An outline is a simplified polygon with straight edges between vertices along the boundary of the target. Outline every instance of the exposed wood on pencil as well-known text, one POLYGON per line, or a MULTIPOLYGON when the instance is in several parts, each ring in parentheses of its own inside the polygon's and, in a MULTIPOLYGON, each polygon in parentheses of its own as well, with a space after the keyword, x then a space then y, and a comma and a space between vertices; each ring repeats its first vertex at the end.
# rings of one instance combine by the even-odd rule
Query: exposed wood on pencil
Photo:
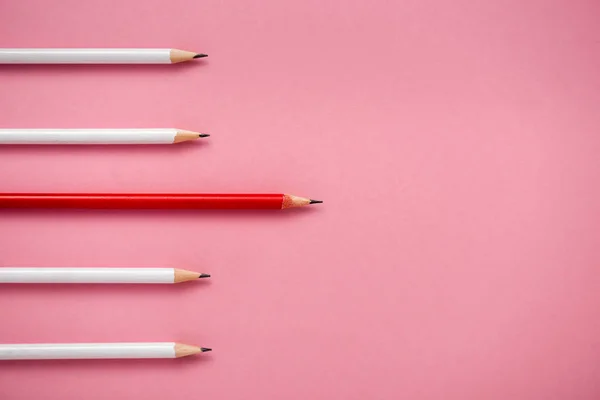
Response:
POLYGON ((178 129, 173 141, 173 143, 179 143, 192 140, 195 140, 199 138, 204 138, 209 136, 211 135, 185 130, 180 130, 178 129))
POLYGON ((175 343, 174 350, 175 348, 175 357, 178 358, 198 354, 204 351, 201 347, 190 345, 178 343, 175 343))
POLYGON ((311 204, 311 200, 310 199, 292 195, 286 194, 284 194, 281 208, 284 209, 305 206, 311 204))
POLYGON ((187 270, 179 269, 174 269, 174 283, 179 283, 194 280, 201 278, 210 277, 210 275, 187 270))
POLYGON ((171 49, 170 52, 170 57, 171 63, 178 63, 182 62, 189 61, 195 58, 201 58, 202 56, 206 57, 207 55, 203 54, 199 54, 195 52, 186 51, 177 49, 171 49), (196 57, 199 56, 201 57, 196 57))

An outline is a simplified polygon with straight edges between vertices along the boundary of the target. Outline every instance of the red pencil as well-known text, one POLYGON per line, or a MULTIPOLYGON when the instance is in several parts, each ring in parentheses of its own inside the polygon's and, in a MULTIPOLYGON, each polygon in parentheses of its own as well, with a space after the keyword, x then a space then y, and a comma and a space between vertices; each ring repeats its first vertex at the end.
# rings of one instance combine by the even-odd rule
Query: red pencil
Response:
POLYGON ((41 209, 283 209, 308 205, 323 202, 286 194, 111 194, 96 194, 80 193, 68 194, 46 193, 42 194, 28 193, 0 193, 0 208, 41 209))

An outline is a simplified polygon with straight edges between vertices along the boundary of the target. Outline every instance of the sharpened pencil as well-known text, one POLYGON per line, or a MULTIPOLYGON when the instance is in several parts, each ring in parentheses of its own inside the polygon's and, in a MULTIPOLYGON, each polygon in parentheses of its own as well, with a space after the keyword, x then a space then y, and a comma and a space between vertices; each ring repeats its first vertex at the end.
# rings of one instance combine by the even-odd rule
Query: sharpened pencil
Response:
POLYGON ((87 268, 21 267, 0 267, 0 283, 65 283, 74 284, 78 283, 105 284, 169 284, 185 282, 210 277, 209 274, 173 268, 87 268))
POLYGON ((226 209, 230 210, 239 209, 284 209, 307 206, 311 204, 322 203, 322 201, 285 194, 146 194, 114 194, 110 193, 102 194, 78 193, 69 194, 65 193, 0 193, 0 208, 40 209, 187 209, 191 210, 210 209, 226 209))
POLYGON ((0 344, 0 360, 40 360, 63 359, 147 359, 170 358, 179 358, 194 355, 213 350, 208 348, 172 342, 151 342, 147 343, 72 343, 50 344, 0 344))
POLYGON ((176 49, 154 48, 141 49, 137 48, 94 48, 0 48, 0 64, 171 64, 189 61, 208 56, 205 54, 176 49))
POLYGON ((174 144, 207 137, 211 135, 192 131, 173 128, 150 128, 148 129, 0 129, 0 145, 6 144, 15 145, 36 145, 40 144, 49 145, 95 145, 104 144, 108 145, 119 144, 174 144))

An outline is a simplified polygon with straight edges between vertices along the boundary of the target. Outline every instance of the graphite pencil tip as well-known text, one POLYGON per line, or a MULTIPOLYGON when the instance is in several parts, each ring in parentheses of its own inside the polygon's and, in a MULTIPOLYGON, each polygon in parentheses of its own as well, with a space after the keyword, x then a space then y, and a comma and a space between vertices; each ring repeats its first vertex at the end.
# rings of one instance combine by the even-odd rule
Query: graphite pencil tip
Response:
POLYGON ((201 273, 199 277, 200 278, 210 278, 211 276, 210 274, 202 273, 201 273))
POLYGON ((205 54, 197 54, 193 56, 194 59, 207 57, 209 55, 205 54))
POLYGON ((320 200, 315 200, 311 199, 309 204, 319 204, 324 202, 320 200))
POLYGON ((202 133, 198 135, 201 139, 202 138, 209 137, 210 135, 211 134, 206 134, 202 133))
POLYGON ((201 347, 201 352, 207 352, 212 351, 212 348, 209 348, 201 347))

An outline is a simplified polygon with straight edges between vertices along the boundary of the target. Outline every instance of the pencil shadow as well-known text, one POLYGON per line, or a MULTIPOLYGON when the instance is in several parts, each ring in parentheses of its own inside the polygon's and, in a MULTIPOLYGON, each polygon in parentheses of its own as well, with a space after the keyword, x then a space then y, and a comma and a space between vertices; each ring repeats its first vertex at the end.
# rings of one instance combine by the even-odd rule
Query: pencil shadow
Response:
POLYGON ((109 371, 114 374, 131 370, 164 370, 164 368, 169 368, 184 369, 196 367, 203 365, 207 366, 213 362, 212 356, 208 353, 198 355, 185 357, 177 359, 86 359, 64 360, 0 360, 0 374, 4 370, 10 370, 12 372, 18 372, 29 373, 35 370, 60 370, 66 373, 81 371, 83 367, 88 373, 103 372, 103 374, 109 371))
POLYGON ((153 296, 159 293, 185 293, 209 288, 211 284, 211 278, 207 278, 194 281, 173 284, 69 284, 65 283, 51 284, 44 284, 14 283, 0 284, 0 292, 2 295, 26 297, 33 295, 43 295, 46 299, 55 296, 63 296, 67 295, 72 296, 87 296, 98 294, 109 297, 127 295, 129 296, 134 295, 138 297, 153 296))
POLYGON ((138 75, 154 74, 158 72, 163 73, 180 73, 204 66, 208 64, 208 59, 199 59, 191 61, 172 64, 0 64, 0 74, 5 75, 20 75, 18 76, 40 74, 44 75, 53 74, 59 75, 88 74, 95 74, 102 73, 111 74, 115 73, 133 75, 140 76, 138 75))
POLYGON ((114 219, 119 221, 128 220, 132 222, 153 219, 158 222, 169 220, 183 220, 188 221, 192 218, 200 220, 221 220, 225 221, 236 220, 279 220, 286 221, 293 218, 297 219, 318 213, 321 207, 308 206, 308 207, 293 208, 285 210, 144 210, 121 210, 101 209, 97 210, 77 209, 0 209, 0 218, 5 221, 19 219, 24 220, 33 219, 40 222, 46 221, 52 221, 58 218, 67 218, 84 220, 88 223, 99 222, 109 222, 114 219))
POLYGON ((75 152, 88 154, 92 156, 106 154, 124 154, 130 156, 145 156, 149 155, 153 156, 167 154, 179 154, 191 151, 197 148, 203 148, 211 144, 206 138, 174 144, 85 144, 79 145, 59 144, 55 145, 29 144, 9 144, 0 146, 0 157, 3 155, 14 154, 26 156, 30 154, 51 153, 75 152))

